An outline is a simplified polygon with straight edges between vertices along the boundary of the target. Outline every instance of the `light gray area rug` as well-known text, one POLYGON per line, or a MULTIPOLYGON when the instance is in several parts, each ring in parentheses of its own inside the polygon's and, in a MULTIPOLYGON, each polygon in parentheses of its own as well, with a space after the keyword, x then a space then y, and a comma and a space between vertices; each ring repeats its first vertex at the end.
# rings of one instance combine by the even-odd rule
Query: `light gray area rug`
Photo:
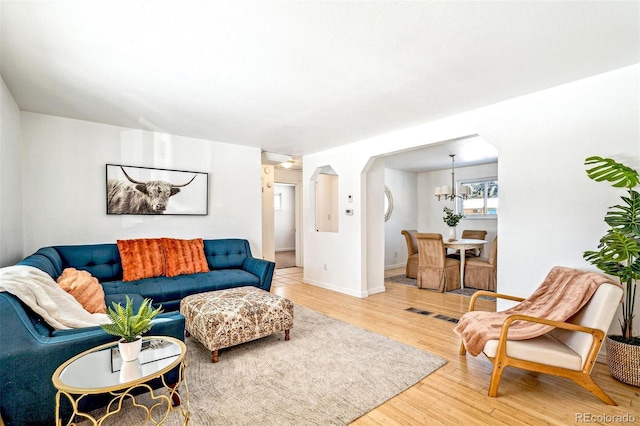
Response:
MULTIPOLYGON (((187 338, 188 356, 187 380, 190 393, 191 425, 323 425, 346 425, 415 384, 446 363, 445 359, 303 307, 296 304, 294 311, 295 318, 290 341, 284 341, 284 333, 278 333, 262 339, 220 351, 220 361, 212 365, 210 352, 191 337, 187 338)), ((126 407, 127 416, 113 424, 140 424, 140 419, 132 413, 131 407, 126 407)), ((174 411, 166 425, 182 424, 182 418, 174 411)))

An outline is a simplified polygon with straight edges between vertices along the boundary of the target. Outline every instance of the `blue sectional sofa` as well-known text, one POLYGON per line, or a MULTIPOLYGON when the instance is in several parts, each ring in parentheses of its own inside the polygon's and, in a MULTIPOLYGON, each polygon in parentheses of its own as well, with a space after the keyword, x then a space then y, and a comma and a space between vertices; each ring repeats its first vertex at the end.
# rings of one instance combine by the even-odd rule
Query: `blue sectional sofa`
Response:
MULTIPOLYGON (((204 240, 204 251, 210 271, 172 277, 163 276, 132 281, 122 281, 123 276, 122 265, 117 244, 76 245, 44 247, 17 264, 35 267, 49 274, 53 279, 57 279, 66 267, 89 271, 103 286, 107 305, 123 302, 128 295, 138 304, 145 298, 150 298, 155 306, 162 305, 165 312, 159 316, 150 334, 171 336, 184 340, 184 319, 178 311, 180 300, 189 294, 249 285, 269 291, 275 266, 274 262, 253 258, 247 239, 220 239, 216 240, 204 240)), ((55 405, 55 389, 52 384, 51 377, 56 368, 65 361, 83 351, 115 339, 97 327, 68 330, 54 330, 40 317, 13 295, 0 291, 0 415, 7 426, 16 425, 54 425, 55 405)), ((97 406, 101 403, 92 402, 97 406)))

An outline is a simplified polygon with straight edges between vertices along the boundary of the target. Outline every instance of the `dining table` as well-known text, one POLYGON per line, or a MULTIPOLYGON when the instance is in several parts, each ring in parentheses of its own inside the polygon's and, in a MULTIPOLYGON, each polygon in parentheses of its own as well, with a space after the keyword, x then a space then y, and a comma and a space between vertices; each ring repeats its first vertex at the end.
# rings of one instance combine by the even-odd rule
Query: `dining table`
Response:
POLYGON ((487 242, 486 240, 472 239, 459 239, 451 240, 443 239, 445 249, 450 249, 459 250, 460 254, 460 289, 464 288, 464 279, 465 257, 466 250, 471 249, 478 249, 482 250, 487 242))

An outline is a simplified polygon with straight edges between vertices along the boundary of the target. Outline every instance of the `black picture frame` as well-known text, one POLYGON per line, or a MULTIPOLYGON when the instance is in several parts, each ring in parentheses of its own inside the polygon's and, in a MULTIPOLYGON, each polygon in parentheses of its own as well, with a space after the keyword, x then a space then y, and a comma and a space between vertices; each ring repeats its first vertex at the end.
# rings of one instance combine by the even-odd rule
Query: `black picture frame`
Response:
POLYGON ((208 173, 201 172, 166 169, 114 164, 106 164, 106 210, 108 215, 208 215, 208 173))

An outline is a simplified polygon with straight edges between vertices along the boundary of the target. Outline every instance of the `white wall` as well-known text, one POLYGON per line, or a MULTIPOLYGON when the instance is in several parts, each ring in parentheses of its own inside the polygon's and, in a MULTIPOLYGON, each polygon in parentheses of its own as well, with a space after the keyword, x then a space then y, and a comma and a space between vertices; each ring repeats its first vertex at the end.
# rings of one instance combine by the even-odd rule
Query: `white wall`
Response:
POLYGON ((248 239, 254 256, 262 258, 261 213, 261 149, 166 134, 131 129, 45 115, 22 112, 22 129, 24 154, 23 173, 24 214, 25 241, 24 252, 29 254, 43 246, 54 245, 114 242, 118 239, 164 236, 182 238, 216 238, 235 237, 248 239), (105 163, 153 167, 209 173, 209 214, 205 216, 131 216, 106 215, 105 163))
POLYGON ((384 261, 385 269, 397 267, 405 267, 408 256, 405 238, 401 233, 402 230, 418 229, 418 201, 422 196, 417 185, 418 173, 386 168, 384 177, 385 185, 390 189, 393 199, 393 210, 389 220, 386 221, 384 226, 385 240, 384 261))
MULTIPOLYGON (((367 232, 362 234, 360 255, 362 260, 358 263, 360 269, 359 273, 362 277, 361 285, 356 294, 360 296, 369 295, 385 291, 384 280, 384 251, 377 249, 378 239, 369 240, 368 235, 384 235, 385 229, 384 219, 385 214, 384 201, 385 197, 384 188, 379 185, 385 178, 385 158, 371 159, 364 170, 361 191, 363 195, 363 203, 364 209, 361 213, 360 219, 363 227, 367 232)), ((347 209, 353 210, 357 209, 347 194, 347 209)))
MULTIPOLYGON (((477 134, 497 147, 499 158, 498 173, 500 184, 500 218, 497 232, 500 236, 498 278, 499 291, 525 296, 536 288, 553 265, 594 269, 582 259, 582 251, 594 248, 606 227, 602 219, 606 207, 616 202, 619 195, 606 185, 599 185, 586 178, 583 164, 585 157, 592 155, 612 156, 636 168, 640 165, 639 96, 639 66, 636 65, 422 125, 306 156, 304 160, 305 181, 309 179, 309 171, 329 163, 340 176, 339 194, 340 206, 339 211, 343 211, 346 194, 354 194, 355 213, 336 234, 312 233, 309 221, 305 218, 305 282, 356 295, 367 277, 364 272, 370 265, 363 265, 363 250, 384 250, 384 233, 368 232, 362 211, 366 194, 361 190, 382 192, 384 177, 380 178, 377 189, 370 179, 364 186, 362 174, 371 157, 405 149, 477 134), (328 272, 322 269, 324 262, 330 265, 328 272), (365 233, 367 244, 362 246, 365 233)), ((311 204, 305 194, 305 209, 311 204)))
POLYGON ((282 204, 280 210, 274 210, 275 230, 275 252, 284 251, 295 250, 295 187, 291 185, 279 184, 276 183, 274 187, 274 196, 280 195, 282 204))
MULTIPOLYGON (((341 149, 325 151, 317 154, 308 155, 303 158, 303 182, 306 188, 313 188, 318 167, 330 166, 339 177, 338 184, 338 211, 340 215, 339 232, 316 232, 315 217, 315 190, 307 190, 303 192, 303 224, 302 228, 304 252, 304 280, 311 284, 360 297, 364 295, 361 289, 367 285, 362 273, 363 262, 360 256, 364 256, 362 234, 363 208, 366 204, 366 200, 362 198, 362 188, 361 173, 369 159, 350 151, 351 147, 349 144, 341 149), (343 213, 347 209, 353 209, 355 214, 348 216, 343 213), (351 203, 348 199, 349 194, 354 195, 351 203)), ((379 187, 382 201, 383 191, 383 173, 379 187)), ((374 234, 374 240, 382 250, 384 238, 377 242, 374 234)))
POLYGON ((0 267, 13 264, 22 258, 23 248, 24 230, 22 216, 22 176, 21 126, 20 111, 13 97, 2 78, 0 78, 1 82, 0 93, 0 236, 0 267))

